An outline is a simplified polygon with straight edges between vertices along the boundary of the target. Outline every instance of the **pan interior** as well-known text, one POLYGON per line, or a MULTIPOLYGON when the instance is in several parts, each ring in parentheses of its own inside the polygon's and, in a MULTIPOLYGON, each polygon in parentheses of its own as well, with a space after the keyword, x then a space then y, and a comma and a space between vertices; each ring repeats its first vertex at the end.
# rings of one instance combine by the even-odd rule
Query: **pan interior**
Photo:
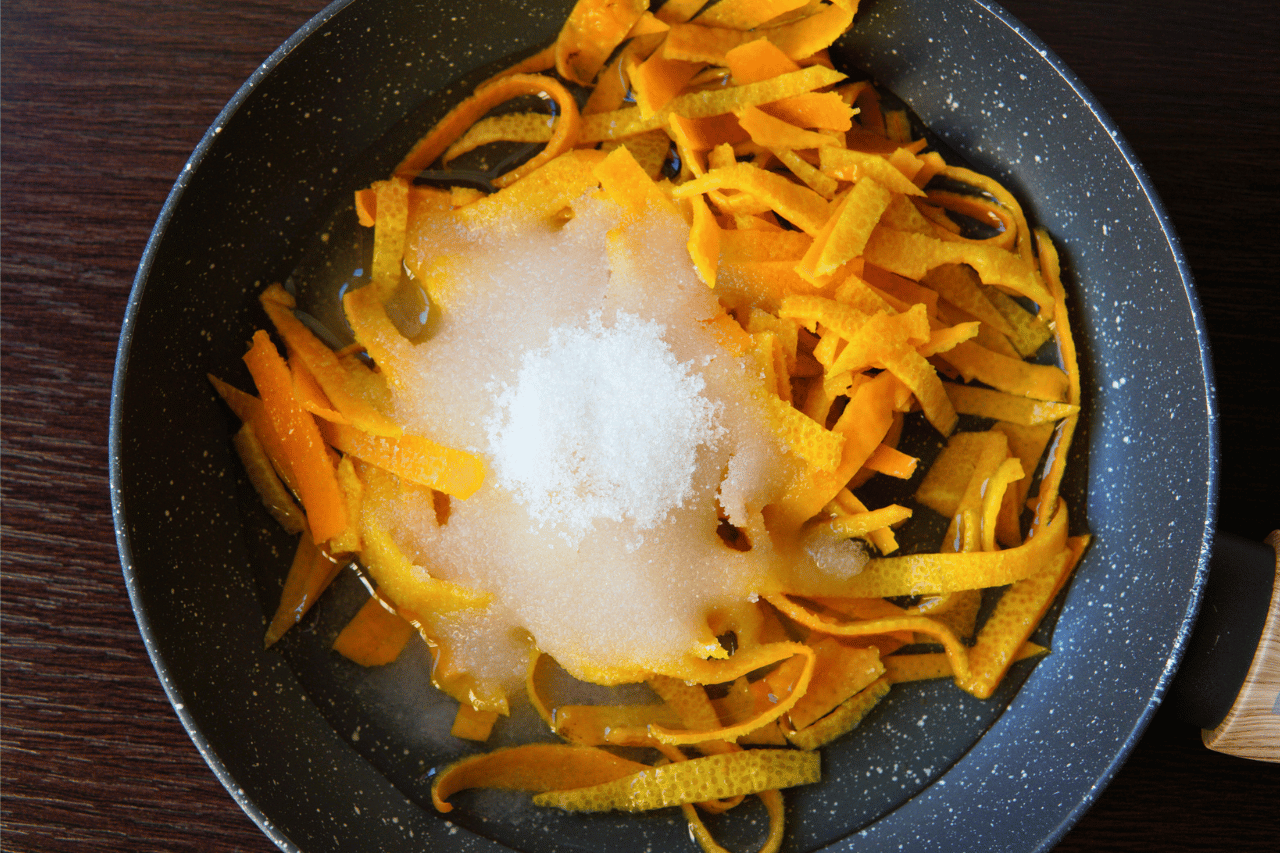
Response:
MULTIPOLYGON (((514 794, 465 793, 447 822, 426 805, 430 769, 468 749, 447 736, 453 706, 429 685, 426 649, 415 645, 393 666, 367 671, 334 657, 328 644, 364 594, 354 577, 344 577, 308 620, 270 652, 261 650, 262 629, 275 604, 293 543, 273 527, 241 475, 227 440, 232 425, 202 377, 208 370, 249 388, 239 360, 251 331, 264 323, 255 303, 260 287, 293 271, 322 218, 354 189, 385 173, 409 140, 516 45, 532 47, 552 37, 569 4, 497 3, 485 15, 493 46, 474 45, 474 21, 432 3, 356 2, 330 8, 274 58, 223 115, 169 202, 140 271, 122 338, 113 405, 112 480, 124 572, 150 653, 183 721, 237 801, 286 849, 502 849, 684 849, 688 835, 679 813, 586 819, 533 810, 514 794), (422 38, 465 47, 432 59, 419 49, 422 38), (344 68, 341 85, 317 71, 337 64, 344 68), (426 36, 421 21, 445 21, 426 36)), ((1089 424, 1080 442, 1071 507, 1097 538, 1042 638, 1055 652, 1038 666, 1021 665, 993 700, 979 702, 945 683, 899 686, 857 732, 824 750, 824 783, 789 793, 788 850, 851 849, 877 838, 915 849, 993 844, 1009 850, 1050 846, 1111 774, 1142 728, 1172 671, 1197 599, 1215 483, 1213 414, 1203 335, 1186 268, 1142 172, 1095 103, 1029 34, 980 2, 918 2, 866 2, 839 56, 900 95, 947 144, 980 169, 1006 181, 1062 249, 1082 351, 1089 424)), ((760 809, 715 827, 728 847, 749 846, 766 828, 760 809)), ((518 718, 496 736, 513 740, 533 726, 518 718)))

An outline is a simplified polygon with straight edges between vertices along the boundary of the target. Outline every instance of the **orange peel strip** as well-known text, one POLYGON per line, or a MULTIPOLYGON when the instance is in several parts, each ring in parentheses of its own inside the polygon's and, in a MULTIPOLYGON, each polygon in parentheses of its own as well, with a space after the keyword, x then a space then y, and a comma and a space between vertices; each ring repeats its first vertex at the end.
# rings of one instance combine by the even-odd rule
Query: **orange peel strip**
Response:
POLYGON ((985 551, 997 551, 996 534, 998 526, 998 518, 1006 492, 1012 483, 1019 481, 1024 477, 1024 471, 1020 460, 1014 456, 1004 460, 994 474, 983 483, 980 512, 980 526, 981 548, 985 551))
POLYGON ((497 116, 485 117, 474 124, 459 139, 452 143, 442 156, 442 162, 446 164, 458 157, 485 145, 501 142, 532 143, 547 143, 554 133, 554 117, 546 113, 523 112, 497 116))
POLYGON ((994 552, 917 554, 892 557, 872 558, 860 574, 840 582, 838 591, 832 582, 792 577, 793 593, 805 595, 838 595, 850 597, 872 598, 945 593, 961 590, 1001 586, 1029 577, 1064 547, 1066 539, 1066 514, 1064 506, 1047 525, 1016 547, 994 552))
POLYGON ((836 536, 848 538, 864 536, 876 531, 904 521, 913 514, 910 508, 895 504, 877 509, 834 518, 827 524, 836 536))
POLYGON ((817 128, 839 131, 848 131, 852 126, 853 109, 835 92, 814 92, 794 96, 761 106, 762 111, 800 127, 817 128))
POLYGON ((752 30, 788 12, 798 9, 806 4, 808 0, 719 0, 698 15, 697 22, 711 26, 742 30, 752 30))
POLYGON ((307 531, 302 531, 291 566, 286 577, 280 601, 266 632, 264 646, 268 648, 276 642, 293 626, 301 620, 343 567, 317 546, 307 531))
POLYGON ((700 757, 642 770, 623 778, 594 785, 537 794, 534 798, 534 805, 558 807, 570 811, 646 811, 682 804, 716 800, 813 783, 819 781, 820 759, 816 752, 786 749, 756 749, 700 757))
POLYGON ((432 488, 463 500, 475 492, 484 481, 484 462, 475 454, 441 445, 425 437, 409 434, 394 438, 374 436, 340 424, 326 423, 322 429, 326 440, 335 448, 414 483, 432 488))
POLYGON ((407 182, 444 154, 450 145, 494 107, 521 95, 542 95, 555 101, 559 110, 552 135, 545 148, 527 162, 491 181, 497 187, 507 186, 574 146, 578 137, 581 121, 576 101, 562 84, 548 76, 532 74, 511 74, 494 80, 476 89, 475 93, 452 110, 424 137, 417 143, 396 168, 395 175, 407 182))
POLYGON ((704 119, 729 114, 749 106, 756 106, 822 88, 843 79, 845 75, 822 66, 815 66, 760 82, 681 94, 652 116, 645 119, 637 106, 583 117, 578 144, 588 144, 624 137, 663 126, 670 114, 695 119, 704 119))
POLYGON ((866 461, 865 468, 900 479, 910 479, 914 474, 919 462, 918 458, 910 456, 885 443, 881 443, 866 461))
POLYGON ((1079 412, 1079 407, 1073 404, 1038 400, 1014 395, 985 387, 948 383, 944 387, 958 413, 974 415, 1026 426, 1052 423, 1079 412))
POLYGON ((348 524, 346 508, 337 480, 334 462, 330 458, 315 419, 298 404, 287 364, 264 329, 253 335, 253 344, 244 358, 260 394, 266 418, 279 441, 279 448, 297 480, 297 489, 312 535, 318 541, 323 542, 341 533, 348 524))
POLYGON ((432 786, 432 801, 438 811, 446 814, 454 807, 446 800, 458 791, 478 787, 533 791, 550 791, 596 784, 626 777, 640 771, 650 769, 647 765, 621 758, 601 749, 559 744, 531 744, 491 752, 470 757, 455 763, 438 773, 432 786))
POLYGON ((680 718, 665 705, 565 705, 556 707, 552 714, 554 732, 569 742, 581 745, 653 746, 657 743, 647 733, 647 727, 652 724, 680 726, 680 718))
POLYGON ((672 194, 677 198, 718 190, 730 189, 754 195, 783 217, 806 233, 816 235, 825 223, 830 212, 830 205, 822 196, 807 187, 795 184, 784 176, 765 171, 745 163, 736 163, 729 166, 709 170, 706 174, 676 187, 672 194))
MULTIPOLYGON (((769 818, 769 833, 757 853, 777 853, 781 846, 785 826, 784 803, 780 792, 776 789, 759 792, 758 796, 764 805, 769 818)), ((715 841, 692 804, 682 804, 681 809, 689 824, 690 833, 705 853, 730 853, 715 841)))
POLYGON ((867 178, 872 178, 892 192, 908 195, 923 196, 923 192, 887 159, 881 155, 842 148, 831 148, 820 151, 819 168, 826 174, 839 180, 859 182, 867 178))
POLYGON ((843 702, 823 718, 804 728, 786 733, 787 739, 794 745, 806 750, 815 750, 854 729, 888 693, 892 683, 888 677, 882 676, 843 702))
POLYGON ((953 348, 937 356, 957 369, 966 381, 980 381, 1001 391, 1049 402, 1068 402, 1070 391, 1070 377, 1056 365, 1035 364, 991 351, 969 339, 958 343, 953 348))
POLYGON ((711 740, 733 741, 779 718, 790 709, 807 688, 813 671, 814 651, 806 645, 792 642, 776 642, 740 650, 729 659, 713 661, 688 659, 678 672, 666 673, 675 677, 703 684, 729 683, 755 670, 795 658, 803 658, 789 692, 774 705, 752 719, 733 725, 702 730, 675 730, 659 725, 649 725, 648 732, 659 742, 674 745, 696 744, 711 740))
MULTIPOLYGON (((958 686, 979 698, 988 698, 1013 662, 1018 651, 1039 623, 1078 562, 1089 541, 1089 537, 1071 537, 1064 549, 1032 576, 1014 584, 1003 594, 994 611, 980 630, 974 645, 969 651, 969 671, 957 677, 958 686)), ((1066 510, 1060 510, 1058 515, 1064 515, 1066 510)))
MULTIPOLYGON (((949 662, 945 653, 931 652, 919 654, 901 654, 886 656, 882 660, 886 668, 886 674, 892 683, 899 683, 952 677, 953 673, 949 662)), ((1023 643, 1012 658, 1016 662, 1047 654, 1050 649, 1029 641, 1023 643)))
POLYGON ((403 431, 400 425, 380 409, 390 404, 386 386, 379 376, 366 368, 346 365, 292 313, 294 299, 278 285, 271 285, 263 294, 260 301, 269 318, 289 349, 291 358, 302 362, 323 391, 329 402, 353 426, 371 434, 397 437, 403 431))
POLYGON ((612 52, 626 37, 647 10, 648 0, 578 0, 565 22, 555 43, 555 66, 561 77, 584 86, 590 85, 612 52))
POLYGON ((929 271, 920 283, 938 292, 942 298, 993 328, 1001 334, 1008 336, 1014 333, 1013 327, 1001 312, 992 304, 983 291, 976 272, 968 266, 957 264, 945 264, 929 271))
POLYGON ((749 106, 735 112, 739 124, 750 136, 755 143, 765 148, 808 149, 834 145, 839 141, 831 136, 800 128, 781 118, 776 117, 754 106, 749 106))
POLYGON ((356 663, 368 667, 388 664, 394 661, 415 633, 414 626, 389 607, 376 594, 371 596, 337 636, 332 645, 333 650, 356 663))
MULTIPOLYGON (((1042 274, 1054 299, 1053 315, 1056 339, 1058 344, 1066 378, 1066 402, 1078 406, 1081 401, 1081 388, 1077 354, 1066 304, 1066 293, 1061 281, 1058 255, 1055 247, 1045 231, 1037 228, 1036 235, 1042 274)), ((1078 415, 1071 415, 1062 422, 1049 466, 1042 480, 1038 499, 1037 524, 1042 526, 1056 507, 1058 490, 1065 471, 1067 451, 1078 420, 1078 415)))
POLYGON ((800 66, 771 42, 766 39, 757 39, 745 43, 727 52, 724 59, 731 72, 734 82, 740 85, 770 79, 780 75, 800 70, 800 66))
POLYGON ((283 529, 294 534, 302 532, 305 528, 305 517, 278 475, 251 422, 245 421, 233 437, 233 444, 252 485, 270 514, 283 529))
POLYGON ((838 190, 838 183, 824 174, 793 150, 784 148, 770 148, 771 153, 791 171, 798 178, 817 193, 830 201, 834 198, 838 190))
POLYGON ((477 710, 469 704, 464 702, 459 704, 450 733, 452 737, 480 742, 488 741, 499 715, 498 711, 488 710, 477 710))
POLYGON ((770 594, 765 598, 788 618, 815 631, 834 636, 849 638, 891 633, 897 631, 911 631, 929 636, 942 645, 956 674, 958 683, 968 678, 970 672, 967 649, 950 628, 931 618, 913 615, 888 617, 863 621, 836 623, 811 611, 796 603, 785 595, 770 594))
POLYGON ((884 673, 878 650, 873 647, 858 647, 848 646, 833 638, 827 637, 812 643, 816 654, 814 675, 807 690, 788 713, 787 718, 795 729, 804 729, 829 713, 839 705, 869 685, 884 673))

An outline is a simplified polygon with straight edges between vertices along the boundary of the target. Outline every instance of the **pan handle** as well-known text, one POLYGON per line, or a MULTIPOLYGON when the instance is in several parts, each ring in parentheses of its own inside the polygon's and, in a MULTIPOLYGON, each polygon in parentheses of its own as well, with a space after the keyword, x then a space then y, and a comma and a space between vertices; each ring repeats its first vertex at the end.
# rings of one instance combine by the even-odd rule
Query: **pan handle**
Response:
POLYGON ((1275 531, 1261 544, 1220 532, 1216 535, 1200 613, 1178 674, 1169 691, 1168 700, 1181 718, 1202 728, 1202 738, 1207 748, 1250 759, 1280 762, 1280 530, 1275 531))

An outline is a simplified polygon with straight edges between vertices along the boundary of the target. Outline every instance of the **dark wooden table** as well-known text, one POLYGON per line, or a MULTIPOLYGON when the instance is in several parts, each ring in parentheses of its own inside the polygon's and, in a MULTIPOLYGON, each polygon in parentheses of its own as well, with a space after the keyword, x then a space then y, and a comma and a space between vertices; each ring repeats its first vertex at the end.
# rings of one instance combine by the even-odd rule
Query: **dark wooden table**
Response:
MULTIPOLYGON (((118 331, 136 265, 158 210, 190 151, 229 97, 265 57, 324 3, 312 0, 9 0, 3 15, 3 306, 3 648, 3 849, 8 851, 111 850, 267 851, 272 846, 216 782, 165 700, 135 627, 117 562, 108 497, 106 441, 110 384, 118 331)), ((1064 58, 1111 113, 1144 163, 1178 230, 1198 284, 1216 362, 1222 441, 1220 528, 1258 540, 1280 521, 1277 494, 1280 284, 1280 122, 1280 7, 1271 0, 1013 0, 1005 4, 1064 58)), ((1274 850, 1280 848, 1280 766, 1246 762, 1204 750, 1195 729, 1162 710, 1114 781, 1059 850, 1274 850)))

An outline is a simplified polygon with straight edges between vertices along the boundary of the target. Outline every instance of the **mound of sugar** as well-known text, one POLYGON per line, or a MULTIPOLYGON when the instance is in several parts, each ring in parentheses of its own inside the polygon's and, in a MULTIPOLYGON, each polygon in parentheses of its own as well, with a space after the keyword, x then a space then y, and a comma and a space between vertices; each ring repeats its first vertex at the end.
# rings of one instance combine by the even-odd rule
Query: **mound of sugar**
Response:
POLYGON ((706 381, 675 359, 658 324, 621 312, 612 327, 605 327, 596 313, 585 327, 555 328, 546 347, 525 354, 515 385, 498 396, 499 413, 489 427, 491 458, 496 484, 512 492, 540 525, 552 525, 569 543, 577 545, 597 519, 628 520, 639 530, 650 530, 691 497, 698 447, 713 443, 720 432, 717 406, 702 396, 706 381))
POLYGON ((763 378, 755 361, 728 353, 708 322, 722 310, 687 258, 688 224, 662 212, 624 223, 615 204, 589 194, 573 205, 573 217, 561 227, 518 219, 478 234, 447 224, 418 232, 416 274, 447 297, 434 308, 431 337, 415 349, 412 363, 393 366, 407 381, 396 399, 397 414, 409 431, 478 453, 486 460, 486 483, 467 500, 453 500, 446 524, 437 525, 434 514, 410 505, 365 507, 384 516, 407 552, 433 575, 493 593, 487 609, 434 615, 428 621, 450 667, 518 695, 532 648, 548 653, 578 678, 613 684, 644 679, 647 673, 676 669, 691 655, 704 657, 719 648, 708 620, 731 624, 775 575, 760 510, 785 490, 794 464, 774 435, 756 392, 763 378), (752 533, 754 547, 746 553, 728 548, 717 532, 721 514, 752 533))

